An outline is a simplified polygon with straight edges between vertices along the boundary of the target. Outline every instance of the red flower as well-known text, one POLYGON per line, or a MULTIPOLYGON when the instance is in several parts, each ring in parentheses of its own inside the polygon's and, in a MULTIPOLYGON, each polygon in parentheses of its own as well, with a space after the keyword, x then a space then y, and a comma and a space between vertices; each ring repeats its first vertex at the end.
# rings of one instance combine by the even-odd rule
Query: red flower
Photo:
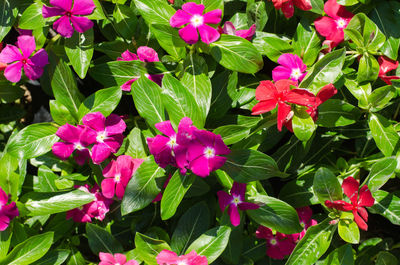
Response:
POLYGON ((294 13, 294 6, 295 6, 305 11, 313 9, 310 0, 272 0, 274 6, 277 10, 281 9, 285 17, 288 18, 292 17, 294 13))
POLYGON ((346 10, 344 6, 339 5, 335 0, 328 0, 325 4, 324 9, 325 13, 330 17, 322 17, 315 20, 314 24, 318 33, 326 38, 324 44, 328 44, 331 49, 341 43, 344 39, 344 30, 347 26, 351 19, 354 15, 350 12, 346 10))
POLYGON ((368 227, 367 223, 368 219, 368 211, 363 207, 370 207, 374 205, 375 200, 372 195, 366 184, 359 191, 359 184, 357 180, 352 177, 348 177, 343 181, 342 186, 343 191, 346 196, 350 199, 351 203, 342 200, 332 201, 326 200, 325 205, 329 208, 334 208, 341 211, 352 211, 355 221, 360 228, 367 231, 368 227))
POLYGON ((385 56, 380 56, 378 59, 378 60, 380 67, 379 72, 379 76, 383 81, 389 85, 390 85, 393 83, 389 80, 396 79, 400 79, 400 77, 398 76, 387 76, 386 74, 391 71, 397 69, 398 65, 399 67, 399 62, 390 59, 385 56))
POLYGON ((259 226, 256 232, 256 237, 266 239, 267 252, 266 253, 268 256, 274 259, 279 259, 281 260, 285 258, 285 256, 290 255, 293 251, 296 245, 291 235, 281 234, 283 233, 278 232, 274 235, 271 229, 263 226, 259 226))
POLYGON ((256 89, 256 99, 260 101, 253 107, 252 111, 252 115, 256 115, 264 113, 273 110, 278 104, 277 126, 279 131, 281 131, 283 125, 289 118, 291 110, 291 107, 288 103, 296 104, 304 106, 313 106, 315 103, 315 96, 310 92, 304 89, 291 89, 290 86, 297 86, 297 82, 290 80, 283 79, 285 80, 278 80, 275 84, 270 81, 261 81, 259 86, 256 89))

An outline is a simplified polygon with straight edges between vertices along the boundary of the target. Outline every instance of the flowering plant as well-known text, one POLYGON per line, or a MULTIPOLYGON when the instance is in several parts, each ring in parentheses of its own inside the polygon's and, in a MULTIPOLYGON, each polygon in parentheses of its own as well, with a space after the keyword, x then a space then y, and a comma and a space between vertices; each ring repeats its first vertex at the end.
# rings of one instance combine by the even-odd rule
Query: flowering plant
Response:
POLYGON ((83 0, 0 0, 0 265, 56 264, 145 265, 227 265, 398 264, 400 255, 400 133, 400 70, 398 61, 400 44, 400 3, 391 0, 83 0))

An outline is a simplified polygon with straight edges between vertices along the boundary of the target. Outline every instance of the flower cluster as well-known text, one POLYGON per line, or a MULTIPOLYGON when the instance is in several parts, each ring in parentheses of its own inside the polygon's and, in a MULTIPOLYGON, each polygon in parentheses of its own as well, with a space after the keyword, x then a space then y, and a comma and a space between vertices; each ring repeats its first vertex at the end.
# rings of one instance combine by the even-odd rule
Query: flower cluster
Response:
POLYGON ((93 112, 85 115, 82 120, 83 125, 74 126, 69 124, 65 124, 58 129, 56 135, 61 138, 64 142, 58 142, 54 144, 52 148, 54 155, 63 160, 67 159, 75 150, 75 159, 78 164, 82 165, 86 162, 88 158, 92 158, 93 163, 98 164, 102 162, 112 154, 117 152, 121 145, 124 137, 122 133, 126 130, 126 125, 119 115, 112 114, 106 118, 101 112, 93 112))
POLYGON ((307 11, 312 9, 312 6, 310 0, 272 0, 274 7, 278 10, 282 10, 283 13, 286 18, 291 18, 294 14, 294 5, 302 10, 307 11))
POLYGON ((7 229, 12 219, 18 216, 19 216, 19 212, 15 202, 12 202, 8 204, 8 201, 9 197, 8 196, 0 186, 0 231, 3 231, 7 229))
POLYGON ((190 118, 184 117, 180 122, 178 128, 178 132, 175 132, 170 121, 159 122, 154 127, 167 136, 159 135, 152 138, 147 138, 147 142, 149 147, 150 152, 155 158, 160 167, 165 168, 168 164, 179 168, 182 174, 186 173, 188 169, 198 176, 205 177, 209 175, 211 171, 219 169, 226 161, 226 157, 221 156, 231 153, 220 136, 205 130, 200 130, 193 126, 190 118))
MULTIPOLYGON (((134 61, 139 60, 143 62, 158 62, 159 60, 157 52, 153 49, 149 47, 145 46, 142 46, 137 49, 137 55, 127 50, 121 54, 121 57, 117 58, 117 61, 134 61)), ((161 74, 155 74, 151 75, 149 74, 145 74, 146 77, 150 80, 156 83, 160 86, 162 81, 163 75, 161 74)), ((131 87, 132 83, 136 81, 140 76, 136 76, 122 85, 121 84, 121 89, 124 91, 131 91, 131 87)))
POLYGON ((168 250, 163 250, 157 255, 156 259, 158 265, 182 265, 180 264, 188 265, 208 265, 208 262, 206 257, 197 254, 196 251, 192 251, 189 253, 185 255, 178 256, 175 252, 168 250))
POLYGON ((18 46, 8 45, 3 49, 2 48, 0 55, 0 67, 5 67, 4 76, 11 82, 16 82, 20 81, 23 67, 25 74, 30 80, 34 80, 39 78, 43 75, 44 68, 48 63, 48 56, 47 52, 43 49, 39 50, 32 56, 36 48, 35 38, 27 35, 23 35, 19 36, 16 45, 18 46))
POLYGON ((99 254, 100 261, 99 265, 139 265, 138 261, 132 260, 127 261, 127 259, 125 255, 119 253, 113 254, 101 252, 99 254))
POLYGON ((83 191, 88 193, 92 193, 95 197, 95 200, 78 208, 72 209, 66 213, 66 218, 71 220, 71 217, 74 222, 78 222, 82 223, 87 222, 91 222, 93 217, 94 218, 101 221, 105 218, 106 213, 109 212, 109 207, 114 201, 103 196, 97 184, 96 184, 91 188, 87 183, 83 186, 75 186, 75 188, 83 191))

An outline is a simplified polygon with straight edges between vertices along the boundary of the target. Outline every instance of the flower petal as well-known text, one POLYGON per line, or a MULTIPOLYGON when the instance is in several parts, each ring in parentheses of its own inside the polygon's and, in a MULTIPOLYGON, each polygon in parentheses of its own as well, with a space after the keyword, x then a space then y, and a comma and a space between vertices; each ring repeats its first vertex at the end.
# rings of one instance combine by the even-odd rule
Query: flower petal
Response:
POLYGON ((92 13, 96 7, 96 6, 93 1, 94 0, 75 0, 74 3, 72 10, 72 14, 75 15, 88 15, 92 13))
POLYGON ((41 77, 43 73, 44 69, 43 67, 32 65, 34 64, 28 64, 28 63, 23 66, 25 74, 30 80, 35 80, 41 77))
POLYGON ((313 106, 315 103, 315 98, 316 98, 314 94, 305 89, 291 89, 285 96, 285 102, 306 106, 313 106))
POLYGON ((163 250, 157 255, 156 260, 158 264, 173 264, 178 262, 178 256, 175 252, 168 250, 163 250))
POLYGON ((161 132, 169 137, 175 136, 176 134, 176 133, 173 128, 171 123, 168 119, 168 121, 166 121, 155 124, 155 127, 161 132))
POLYGON ((251 210, 258 209, 261 207, 257 204, 248 202, 243 202, 238 205, 238 208, 243 211, 247 210, 251 210))
POLYGON ((332 35, 336 30, 337 32, 337 27, 336 23, 333 18, 327 17, 320 17, 314 21, 314 24, 316 29, 319 34, 325 37, 332 36, 332 35))
POLYGON ((277 90, 275 86, 271 81, 267 80, 265 81, 261 81, 259 86, 256 89, 255 95, 256 99, 260 101, 263 100, 270 100, 275 99, 275 98, 277 94, 277 90))
POLYGON ((126 256, 122 254, 118 253, 117 252, 114 256, 117 263, 121 264, 125 264, 126 260, 126 256))
POLYGON ((10 218, 8 216, 4 215, 3 215, 1 216, 0 217, 0 231, 5 231, 8 227, 10 222, 10 218))
POLYGON ((101 183, 102 193, 104 196, 105 197, 110 199, 114 197, 115 189, 115 182, 113 178, 105 178, 101 183))
POLYGON ((73 153, 74 149, 74 145, 70 143, 58 142, 52 146, 52 150, 53 154, 62 160, 65 160, 73 153))
POLYGON ((198 40, 198 34, 197 29, 191 24, 189 24, 183 28, 179 30, 179 34, 182 39, 187 43, 189 44, 193 44, 197 42, 198 40))
POLYGON ((45 5, 43 5, 42 10, 42 14, 44 18, 52 17, 57 16, 62 16, 64 14, 65 10, 58 7, 49 7, 45 5))
POLYGON ((293 0, 294 5, 302 10, 307 11, 312 9, 312 6, 310 0, 293 0))
POLYGON ((94 23, 89 19, 85 17, 83 17, 71 16, 71 21, 76 31, 83 33, 88 30, 92 28, 94 25, 94 23))
POLYGON ((182 10, 178 10, 170 19, 170 23, 171 27, 173 27, 177 28, 189 23, 192 16, 192 15, 182 10))
POLYGON ((246 183, 242 183, 234 182, 230 191, 231 195, 237 197, 239 196, 242 202, 243 200, 244 202, 246 190, 246 183))
POLYGON ((219 24, 221 21, 222 14, 222 10, 218 9, 205 13, 203 16, 204 19, 204 23, 211 24, 219 24))
POLYGON ((230 220, 233 226, 238 226, 240 223, 240 215, 237 206, 234 204, 230 204, 228 210, 228 215, 230 216, 230 220))
POLYGON ((365 185, 360 189, 359 193, 358 206, 372 207, 374 205, 375 201, 375 200, 372 196, 371 191, 369 190, 367 185, 365 185))
POLYGON ((54 22, 53 27, 55 31, 56 31, 62 36, 66 38, 69 38, 73 36, 74 30, 68 17, 67 16, 63 16, 54 22))
POLYGON ((6 47, 1 51, 0 56, 0 62, 8 64, 16 61, 20 61, 22 58, 21 52, 20 51, 16 46, 10 45, 6 45, 6 47))
POLYGON ((99 255, 100 260, 104 262, 108 262, 112 264, 116 262, 113 255, 109 253, 100 252, 99 255))
POLYGON ((82 165, 86 163, 87 160, 91 157, 88 149, 83 149, 85 150, 77 150, 75 153, 75 161, 76 161, 78 165, 82 165))
POLYGON ((198 28, 201 39, 204 43, 209 44, 219 39, 220 35, 220 33, 214 28, 208 25, 204 24, 198 27, 198 28))
POLYGON ((108 136, 111 135, 121 134, 125 131, 126 127, 126 123, 124 121, 120 116, 115 114, 112 114, 108 116, 105 121, 105 131, 106 131, 108 136))
POLYGON ((354 202, 357 203, 358 197, 359 182, 355 179, 352 177, 347 177, 347 178, 343 180, 342 187, 344 193, 353 203, 354 205, 354 202))
POLYGON ((222 213, 225 209, 228 205, 230 205, 233 199, 233 197, 224 191, 218 191, 217 193, 219 205, 222 213))
POLYGON ((292 0, 291 0, 289 1, 288 1, 282 4, 282 5, 281 9, 283 13, 286 18, 291 18, 294 14, 294 6, 292 0))
POLYGON ((57 7, 64 9, 66 11, 70 11, 72 7, 72 0, 50 0, 50 4, 57 7))
POLYGON ((144 62, 158 62, 159 60, 157 52, 152 48, 145 46, 140 46, 137 50, 137 54, 140 60, 144 62))
POLYGON ((35 39, 33 36, 25 35, 21 35, 23 36, 19 36, 17 41, 17 45, 21 50, 23 54, 24 58, 29 58, 32 53, 36 48, 35 39))
POLYGON ((274 237, 271 229, 264 226, 261 226, 261 225, 257 228, 256 232, 256 236, 257 238, 261 238, 270 239, 274 237))
POLYGON ((272 77, 274 82, 276 82, 283 79, 290 79, 291 77, 292 69, 288 68, 284 66, 276 66, 272 71, 272 77))
POLYGON ((291 86, 296 86, 296 88, 298 84, 297 81, 292 80, 288 80, 284 79, 286 80, 279 80, 276 82, 275 83, 276 90, 280 93, 286 93, 291 90, 291 86))
POLYGON ((121 90, 129 92, 131 91, 131 87, 133 83, 134 82, 139 78, 134 78, 126 82, 122 85, 121 86, 121 90))
POLYGON ((324 10, 327 15, 335 19, 338 18, 352 18, 353 16, 353 14, 351 12, 347 11, 345 7, 338 4, 336 0, 329 0, 325 3, 324 8, 324 10))
POLYGON ((193 173, 201 177, 207 177, 210 173, 209 163, 208 159, 203 156, 201 156, 196 159, 191 161, 190 161, 189 165, 190 171, 191 169, 193 173))
POLYGON ((104 115, 100 112, 95 112, 93 113, 89 113, 85 115, 82 119, 82 123, 87 126, 93 129, 98 132, 101 132, 105 130, 106 124, 105 126, 106 119, 104 115))
POLYGON ((317 93, 315 106, 318 106, 335 95, 337 93, 337 89, 335 88, 333 84, 329 84, 325 86, 317 93))
POLYGON ((232 35, 236 35, 236 29, 232 22, 228 21, 226 21, 223 28, 222 33, 225 34, 232 35))
POLYGON ((285 103, 278 103, 278 108, 277 123, 277 127, 280 132, 282 130, 282 126, 286 121, 289 114, 291 110, 291 106, 285 103))
POLYGON ((337 209, 341 211, 349 211, 353 209, 353 205, 349 203, 342 200, 332 201, 327 200, 326 199, 325 204, 328 208, 333 208, 337 209))
POLYGON ((368 227, 367 223, 364 220, 359 214, 357 210, 353 210, 354 220, 357 224, 359 228, 365 231, 367 231, 368 227))
POLYGON ((47 53, 44 49, 40 49, 39 51, 30 58, 31 62, 36 66, 43 67, 49 64, 48 58, 48 54, 47 53))
POLYGON ((205 8, 205 6, 201 4, 197 4, 193 2, 189 2, 182 5, 182 10, 183 10, 188 13, 193 15, 195 14, 202 15, 203 12, 205 8))
POLYGON ((23 64, 20 62, 16 62, 16 63, 8 65, 5 70, 4 72, 4 76, 5 76, 7 80, 14 83, 20 81, 22 73, 22 68, 23 64))
POLYGON ((8 200, 8 196, 2 188, 0 188, 0 207, 1 207, 7 204, 8 200))
POLYGON ((251 40, 254 35, 256 31, 256 25, 254 24, 247 30, 237 30, 236 32, 236 36, 238 36, 246 39, 250 41, 251 41, 251 40))
POLYGON ((109 146, 105 144, 95 144, 92 148, 92 154, 91 156, 94 164, 99 164, 108 158, 111 154, 111 150, 109 146))

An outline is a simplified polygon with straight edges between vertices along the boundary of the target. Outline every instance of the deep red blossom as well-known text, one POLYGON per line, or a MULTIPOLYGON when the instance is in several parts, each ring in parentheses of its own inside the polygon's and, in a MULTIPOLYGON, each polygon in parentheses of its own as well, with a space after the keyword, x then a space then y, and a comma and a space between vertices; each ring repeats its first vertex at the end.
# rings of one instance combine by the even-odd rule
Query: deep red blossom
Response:
POLYGON ((363 207, 370 207, 374 205, 375 200, 372 195, 366 184, 359 190, 359 182, 352 177, 348 177, 343 181, 342 186, 343 191, 345 195, 349 198, 351 203, 342 200, 332 201, 326 200, 325 205, 329 208, 334 208, 340 211, 352 211, 355 221, 360 228, 366 231, 368 228, 367 222, 368 220, 368 211, 363 207))
POLYGON ((398 76, 387 76, 388 71, 389 72, 397 69, 399 65, 399 62, 388 58, 385 56, 381 56, 378 58, 379 66, 380 64, 379 74, 379 78, 380 78, 386 83, 389 85, 390 85, 393 83, 389 80, 396 79, 400 79, 400 77, 398 76))
POLYGON ((291 235, 288 235, 277 232, 274 235, 271 229, 263 226, 259 226, 256 232, 256 237, 266 239, 267 252, 266 253, 268 256, 274 259, 284 259, 286 255, 290 255, 295 248, 296 244, 293 240, 291 235))
POLYGON ((295 6, 302 10, 307 11, 312 9, 312 6, 310 0, 272 0, 274 6, 277 10, 281 9, 285 17, 288 18, 292 17, 294 13, 294 6, 295 6))

